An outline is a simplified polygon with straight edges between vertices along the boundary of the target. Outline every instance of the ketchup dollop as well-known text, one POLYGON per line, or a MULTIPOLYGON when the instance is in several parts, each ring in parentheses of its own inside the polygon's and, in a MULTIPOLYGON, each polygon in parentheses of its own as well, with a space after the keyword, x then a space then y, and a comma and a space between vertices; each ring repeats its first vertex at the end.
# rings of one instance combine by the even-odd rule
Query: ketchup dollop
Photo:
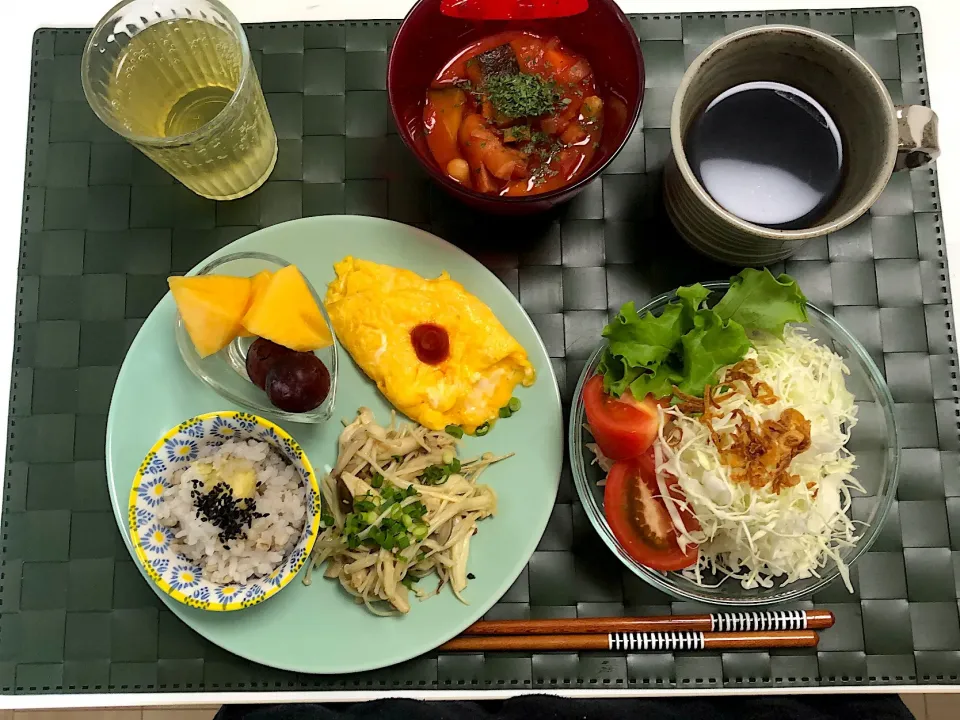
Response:
POLYGON ((449 355, 449 335, 443 327, 432 323, 417 324, 410 332, 411 341, 418 359, 426 364, 436 365, 444 361, 449 355))

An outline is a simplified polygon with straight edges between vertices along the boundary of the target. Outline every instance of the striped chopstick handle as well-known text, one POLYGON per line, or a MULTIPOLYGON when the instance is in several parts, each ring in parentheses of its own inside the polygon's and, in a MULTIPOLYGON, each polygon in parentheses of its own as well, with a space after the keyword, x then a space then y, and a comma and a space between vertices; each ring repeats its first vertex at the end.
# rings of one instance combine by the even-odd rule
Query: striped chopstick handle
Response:
POLYGON ((612 633, 608 634, 608 649, 627 651, 660 651, 725 650, 742 650, 785 647, 797 648, 802 647, 816 647, 819 640, 818 634, 812 630, 777 630, 779 631, 681 632, 612 633))
POLYGON ((758 611, 731 613, 720 613, 711 615, 711 632, 752 632, 806 630, 809 626, 807 612, 802 610, 792 610, 790 611, 758 611))
POLYGON ((626 632, 608 634, 609 649, 621 651, 668 651, 701 650, 705 649, 705 637, 703 632, 642 632, 638 633, 626 632))
POLYGON ((628 652, 656 651, 663 652, 707 650, 751 650, 767 648, 802 647, 816 647, 818 640, 817 632, 812 630, 757 632, 750 631, 721 633, 694 631, 652 632, 617 632, 601 634, 520 635, 458 636, 440 646, 439 651, 558 651, 562 652, 600 650, 628 652))
POLYGON ((791 631, 826 629, 833 626, 835 619, 833 613, 827 610, 812 609, 806 610, 772 611, 757 611, 673 616, 625 617, 550 618, 536 619, 479 621, 467 628, 462 634, 469 636, 573 634, 659 632, 680 632, 791 631))

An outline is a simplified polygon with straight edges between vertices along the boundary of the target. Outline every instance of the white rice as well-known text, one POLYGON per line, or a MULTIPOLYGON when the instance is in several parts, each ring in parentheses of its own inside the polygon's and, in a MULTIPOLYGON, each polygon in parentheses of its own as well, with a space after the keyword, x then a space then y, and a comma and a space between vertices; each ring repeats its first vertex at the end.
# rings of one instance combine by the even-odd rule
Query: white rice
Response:
POLYGON ((216 583, 242 584, 253 578, 269 574, 298 542, 303 528, 306 514, 305 491, 295 468, 285 462, 282 456, 266 442, 251 440, 230 440, 219 446, 205 446, 200 450, 198 460, 174 474, 172 487, 166 489, 157 511, 157 519, 166 526, 175 528, 172 549, 200 567, 205 578, 216 583), (224 543, 219 539, 220 529, 213 522, 199 518, 192 493, 194 480, 203 480, 194 467, 200 461, 212 462, 216 470, 231 456, 251 461, 256 472, 257 486, 255 492, 256 512, 266 517, 254 517, 245 537, 239 537, 224 543))

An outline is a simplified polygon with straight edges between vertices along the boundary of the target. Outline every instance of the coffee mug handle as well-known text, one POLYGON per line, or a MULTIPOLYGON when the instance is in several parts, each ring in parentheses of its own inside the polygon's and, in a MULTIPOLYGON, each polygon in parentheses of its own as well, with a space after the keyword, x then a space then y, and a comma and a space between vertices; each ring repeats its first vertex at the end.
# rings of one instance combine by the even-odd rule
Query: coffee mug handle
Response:
POLYGON ((897 118, 898 134, 898 150, 895 170, 912 169, 920 167, 934 161, 940 154, 938 131, 938 116, 932 109, 918 105, 897 105, 895 109, 897 118))

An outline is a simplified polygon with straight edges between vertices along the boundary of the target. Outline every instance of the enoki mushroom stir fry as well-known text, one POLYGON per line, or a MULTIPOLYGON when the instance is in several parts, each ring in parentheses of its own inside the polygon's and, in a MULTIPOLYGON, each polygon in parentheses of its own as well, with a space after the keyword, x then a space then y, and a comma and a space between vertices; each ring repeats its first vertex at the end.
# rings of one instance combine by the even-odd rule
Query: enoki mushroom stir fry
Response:
MULTIPOLYGON (((432 596, 448 584, 460 601, 468 580, 467 563, 471 539, 479 521, 495 513, 497 498, 491 487, 476 483, 485 468, 513 454, 497 457, 488 452, 477 458, 461 461, 457 457, 457 440, 451 435, 411 424, 396 425, 395 416, 387 429, 377 424, 370 409, 360 408, 355 419, 340 434, 337 464, 322 480, 323 503, 322 530, 314 546, 312 568, 327 562, 324 577, 337 578, 345 589, 377 616, 409 612, 411 592, 421 599, 432 596), (419 587, 417 581, 433 573, 439 580, 432 591, 419 587)), ((303 582, 310 583, 309 571, 303 582)))

